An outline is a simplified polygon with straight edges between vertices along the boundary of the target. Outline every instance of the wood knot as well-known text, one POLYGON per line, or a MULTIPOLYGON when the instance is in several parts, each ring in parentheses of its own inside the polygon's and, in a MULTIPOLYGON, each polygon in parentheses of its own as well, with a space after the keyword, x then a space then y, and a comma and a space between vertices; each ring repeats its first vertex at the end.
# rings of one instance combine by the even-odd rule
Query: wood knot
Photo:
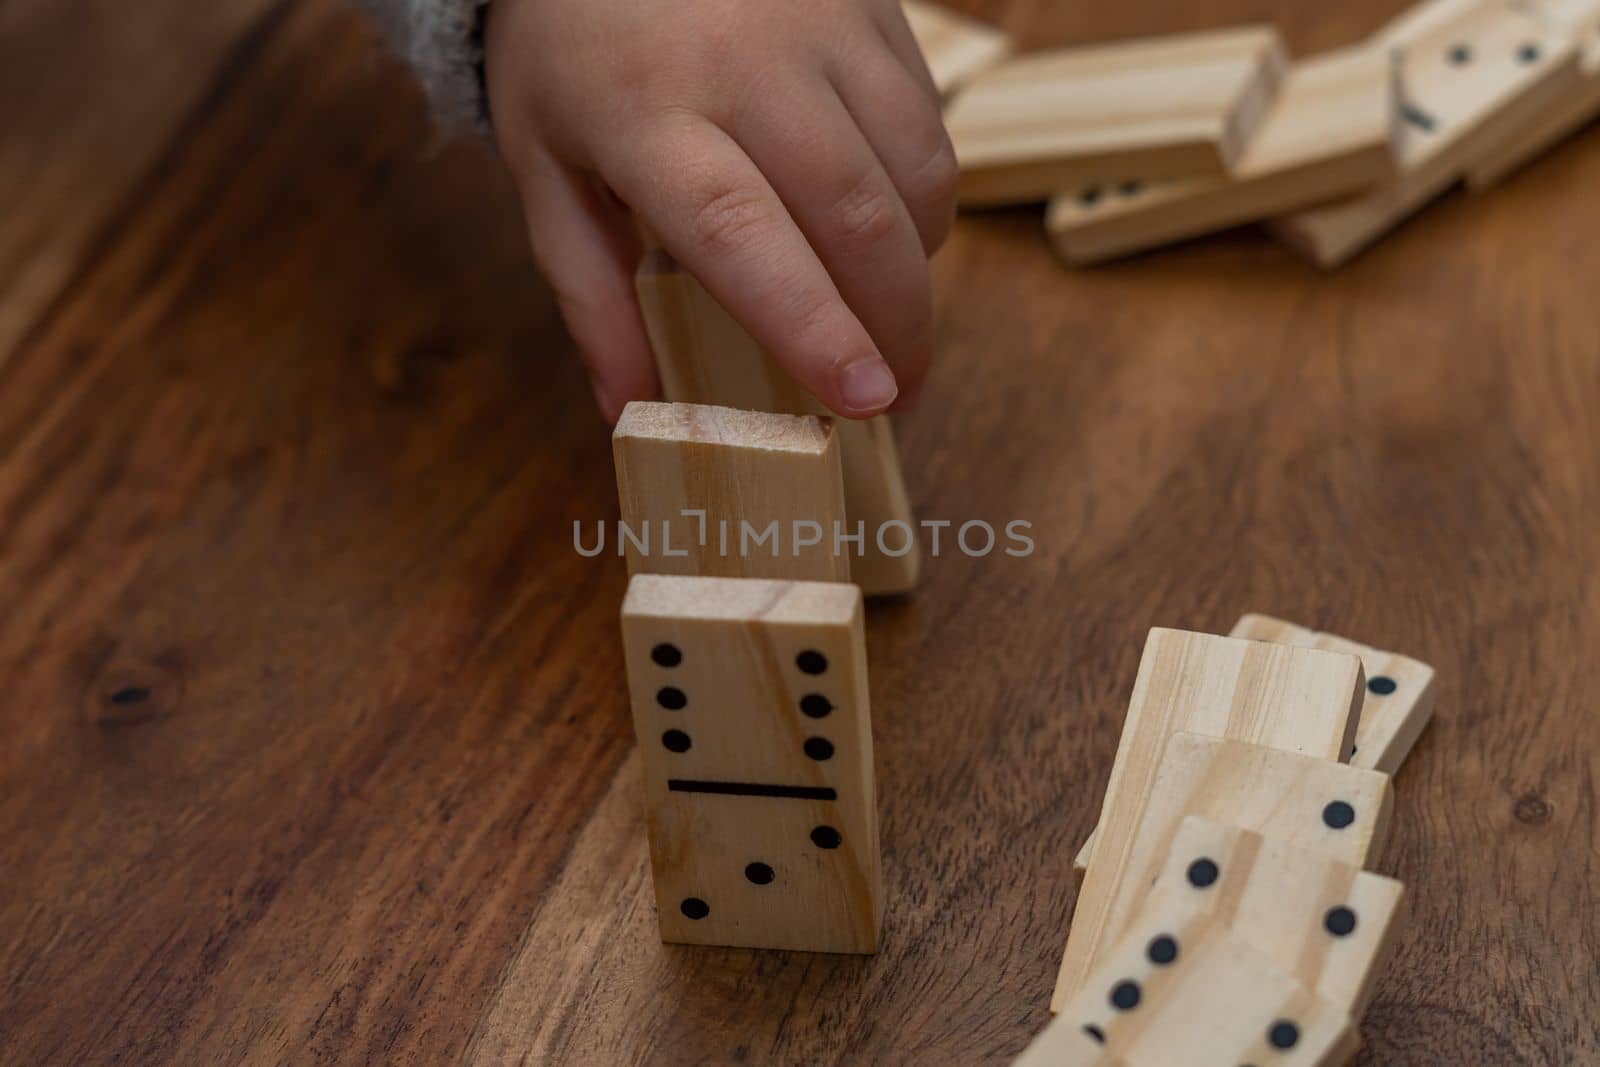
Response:
POLYGON ((1535 825, 1548 821, 1552 813, 1552 807, 1544 798, 1533 792, 1529 792, 1518 798, 1515 803, 1513 813, 1516 820, 1524 824, 1535 825))
POLYGON ((138 725, 167 717, 177 710, 182 694, 181 676, 168 657, 147 658, 115 654, 91 679, 83 694, 83 711, 88 722, 97 727, 110 728, 138 725))

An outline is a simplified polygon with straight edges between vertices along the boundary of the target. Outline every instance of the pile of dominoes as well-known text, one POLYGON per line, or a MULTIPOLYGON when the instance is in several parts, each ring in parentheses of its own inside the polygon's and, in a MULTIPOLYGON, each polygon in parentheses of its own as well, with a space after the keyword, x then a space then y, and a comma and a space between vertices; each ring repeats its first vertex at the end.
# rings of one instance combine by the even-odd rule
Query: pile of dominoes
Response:
POLYGON ((1047 203, 1046 228, 1060 255, 1071 264, 1087 265, 1247 223, 1265 223, 1271 233, 1325 268, 1341 265, 1459 182, 1476 191, 1487 189, 1600 115, 1600 0, 1425 0, 1363 42, 1337 51, 1290 60, 1275 28, 1259 26, 1014 56, 997 30, 951 13, 908 3, 913 26, 947 97, 946 121, 961 169, 960 200, 967 207, 1047 203))
POLYGON ((1157 628, 1148 635, 1096 830, 1076 859, 1083 878, 1051 1005, 1056 1017, 1016 1062, 1027 1067, 1082 1065, 1268 1064, 1307 1067, 1345 1063, 1359 1047, 1357 1025, 1395 942, 1404 897, 1402 884, 1367 869, 1380 855, 1392 809, 1391 779, 1433 713, 1434 671, 1418 661, 1260 615, 1246 615, 1228 637, 1157 628))

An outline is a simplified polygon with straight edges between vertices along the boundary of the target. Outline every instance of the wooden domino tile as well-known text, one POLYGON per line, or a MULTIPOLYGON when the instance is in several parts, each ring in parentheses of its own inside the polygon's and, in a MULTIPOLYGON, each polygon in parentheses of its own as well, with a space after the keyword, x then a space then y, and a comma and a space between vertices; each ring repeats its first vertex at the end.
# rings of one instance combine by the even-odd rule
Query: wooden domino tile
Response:
POLYGON ((1495 151, 1472 167, 1468 174, 1468 186, 1476 192, 1490 188, 1583 127, 1600 115, 1600 0, 1535 0, 1527 6, 1529 14, 1562 33, 1568 34, 1578 43, 1581 78, 1569 95, 1551 106, 1546 113, 1530 123, 1495 151))
POLYGON ((961 170, 961 203, 971 205, 1044 201, 1058 191, 1092 182, 1223 174, 1236 163, 1278 90, 1287 63, 1281 40, 1271 27, 1246 28, 1149 39, 1014 57, 976 76, 952 101, 945 117, 961 170))
POLYGON ((1052 1004, 1055 1011, 1075 993, 1100 956, 1120 934, 1136 906, 1138 889, 1151 883, 1169 852, 1182 819, 1193 814, 1282 839, 1288 844, 1313 850, 1333 861, 1364 867, 1386 838, 1393 803, 1389 776, 1336 762, 1223 738, 1178 731, 1172 735, 1145 795, 1129 797, 1115 818, 1104 815, 1083 881, 1052 1004))
MULTIPOLYGON (((1133 699, 1142 706, 1138 716, 1131 705, 1102 809, 1110 808, 1112 789, 1120 784, 1120 769, 1129 740, 1130 729, 1143 720, 1142 704, 1149 700, 1166 701, 1168 720, 1151 729, 1149 737, 1141 741, 1140 763, 1151 772, 1171 731, 1193 730, 1301 750, 1305 728, 1337 720, 1342 713, 1334 700, 1330 705, 1325 696, 1347 684, 1343 673, 1351 664, 1317 660, 1298 668, 1285 661, 1273 665, 1257 660, 1251 671, 1282 671, 1287 678, 1300 669, 1319 667, 1325 672, 1316 682, 1331 687, 1311 697, 1321 713, 1304 720, 1268 716, 1260 694, 1252 696, 1243 669, 1243 659, 1237 661, 1240 673, 1228 674, 1242 649, 1210 635, 1152 629, 1144 657, 1163 651, 1168 661, 1185 654, 1181 644, 1192 643, 1199 650, 1187 676, 1173 677, 1169 670, 1154 676, 1162 679, 1151 694, 1142 694, 1137 680, 1133 699), (1218 713, 1238 702, 1239 717, 1232 725, 1218 718, 1218 713), (1225 687, 1233 682, 1246 683, 1239 701, 1225 687), (1199 698, 1185 705, 1180 701, 1191 688, 1199 698), (1252 714, 1262 714, 1257 726, 1249 722, 1252 714), (1210 669, 1213 673, 1209 681, 1200 684, 1210 669), (1208 663, 1206 654, 1218 657, 1208 663)), ((1096 835, 1091 833, 1074 858, 1075 871, 1086 871, 1096 835)), ((1331 758, 1345 758, 1349 747, 1341 743, 1340 753, 1331 758)), ((1359 693, 1352 699, 1357 709, 1363 701, 1359 693)), ((1140 679, 1145 678, 1146 663, 1141 659, 1140 679)))
POLYGON ((1575 42, 1519 10, 1494 4, 1474 6, 1458 17, 1418 22, 1426 29, 1413 38, 1398 34, 1386 39, 1400 50, 1403 131, 1399 148, 1399 172, 1394 179, 1350 200, 1285 216, 1272 223, 1276 235, 1326 268, 1342 264, 1467 174, 1572 94, 1582 79, 1575 42))
POLYGON ((1093 184, 1056 195, 1051 203, 1046 226, 1059 253, 1071 264, 1088 264, 1349 196, 1393 175, 1399 111, 1395 103, 1395 64, 1386 49, 1363 45, 1307 59, 1290 68, 1282 89, 1229 176, 1115 184, 1093 184))
POLYGON ((1192 815, 1182 821, 1153 887, 1192 895, 1202 908, 1231 927, 1235 936, 1269 958, 1318 997, 1359 1019, 1368 1005, 1379 974, 1392 954, 1405 891, 1399 882, 1326 857, 1285 840, 1192 815))
POLYGON ((1309 647, 1355 655, 1363 661, 1367 687, 1350 760, 1352 765, 1395 774, 1433 715, 1435 700, 1434 669, 1427 664, 1395 653, 1378 650, 1335 635, 1320 633, 1266 615, 1248 614, 1240 618, 1231 632, 1233 637, 1309 647))
POLYGON ((1126 931, 1075 995, 1061 1004, 1058 1016, 1016 1063, 1031 1067, 1074 1061, 1057 1059, 1052 1051, 1085 1034, 1129 1067, 1173 1067, 1180 1064, 1271 1065, 1278 1067, 1329 1067, 1347 1062, 1360 1044, 1348 1013, 1323 1000, 1209 913, 1193 894, 1163 890, 1150 891, 1126 931))
POLYGON ((632 577, 622 610, 623 643, 633 716, 644 769, 646 814, 661 937, 668 942, 868 954, 877 950, 882 898, 867 675, 860 591, 848 584, 640 574, 632 577))
POLYGON ((1097 842, 1114 841, 1116 848, 1098 844, 1092 851, 1058 978, 1053 1004, 1060 1004, 1086 976, 1094 949, 1107 941, 1106 920, 1117 909, 1134 833, 1150 800, 1170 737, 1181 730, 1260 744, 1324 760, 1347 758, 1363 696, 1364 678, 1360 661, 1353 656, 1155 627, 1147 639, 1106 790, 1098 826, 1097 842))
POLYGON ((1012 51, 1012 41, 1005 33, 987 24, 923 0, 903 0, 902 7, 908 23, 932 75, 936 86, 941 93, 948 94, 976 74, 1000 61, 1012 51))
POLYGON ((831 420, 689 404, 633 402, 626 406, 612 436, 622 524, 648 537, 647 552, 632 540, 622 539, 631 575, 643 572, 828 581, 849 581, 849 554, 834 551, 834 526, 843 528, 844 504, 839 451, 831 420), (704 511, 704 518, 685 516, 684 511, 704 511))
MULTIPOLYGON (((636 276, 636 288, 656 360, 665 400, 798 415, 828 415, 827 409, 797 385, 697 281, 661 250, 647 254, 636 276)), ((842 471, 845 515, 849 533, 863 532, 859 549, 849 544, 850 576, 868 596, 906 593, 916 586, 920 568, 917 529, 888 417, 880 416, 867 420, 833 419, 842 471)))

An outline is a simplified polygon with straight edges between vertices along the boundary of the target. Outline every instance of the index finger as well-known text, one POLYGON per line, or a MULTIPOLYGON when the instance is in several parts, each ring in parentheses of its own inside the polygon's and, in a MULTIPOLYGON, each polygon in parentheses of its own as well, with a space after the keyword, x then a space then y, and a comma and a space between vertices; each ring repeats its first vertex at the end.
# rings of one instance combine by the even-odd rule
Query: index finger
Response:
POLYGON ((796 381, 828 408, 846 417, 863 418, 882 413, 899 393, 894 374, 856 315, 852 312, 773 188, 744 151, 718 126, 694 115, 656 127, 645 143, 602 163, 602 172, 617 194, 645 219, 666 250, 695 277, 796 381))

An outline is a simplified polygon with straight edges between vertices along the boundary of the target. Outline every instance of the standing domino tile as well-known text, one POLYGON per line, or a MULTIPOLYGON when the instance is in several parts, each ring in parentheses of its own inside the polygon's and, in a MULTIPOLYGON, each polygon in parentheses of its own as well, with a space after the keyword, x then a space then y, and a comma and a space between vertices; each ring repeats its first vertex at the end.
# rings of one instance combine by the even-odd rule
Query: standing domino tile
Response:
POLYGON ((828 581, 849 581, 849 555, 834 551, 834 530, 843 527, 844 503, 838 445, 831 420, 697 405, 633 402, 626 406, 612 436, 622 522, 634 534, 645 532, 647 549, 623 537, 630 574, 657 573, 828 581), (685 511, 704 512, 703 520, 685 511))
POLYGON ((1061 190, 1090 182, 1224 174, 1238 159, 1278 90, 1287 62, 1282 42, 1274 28, 1258 26, 1025 55, 1005 61, 972 79, 947 107, 946 122, 961 170, 960 202, 970 205, 1042 201, 1061 190))
POLYGON ((877 949, 882 897, 868 691, 860 590, 847 584, 640 574, 632 578, 622 609, 623 642, 634 721, 644 769, 646 811, 661 937, 668 942, 869 954, 877 949))
MULTIPOLYGON (((828 415, 827 410, 793 381, 699 283, 659 249, 646 255, 635 277, 636 288, 666 400, 799 415, 828 415)), ((845 546, 851 558, 849 575, 870 596, 910 592, 916 585, 920 563, 916 527, 888 417, 880 416, 867 420, 833 419, 833 432, 839 447, 848 535, 862 531, 861 547, 845 546)))
POLYGON ((1153 888, 1191 894, 1202 908, 1231 927, 1235 936, 1269 958, 1318 997, 1359 1019, 1371 999, 1376 980, 1392 953, 1405 891, 1399 882, 1326 857, 1276 838, 1191 815, 1182 822, 1153 888))
POLYGON ((1387 837, 1393 794, 1386 775, 1331 761, 1223 738, 1180 732, 1173 734, 1145 795, 1128 801, 1130 811, 1103 821, 1080 892, 1051 1007, 1057 1011, 1077 990, 1136 910, 1140 892, 1156 878, 1185 816, 1198 815, 1277 838, 1351 866, 1364 866, 1387 837))
POLYGON ((1435 671, 1427 664, 1395 653, 1383 651, 1334 635, 1313 631, 1273 617, 1247 613, 1233 626, 1231 637, 1321 649, 1354 655, 1362 660, 1368 684, 1350 760, 1351 765, 1395 774, 1432 717, 1435 704, 1435 671))
POLYGON ((1393 180, 1350 200, 1285 216, 1272 224, 1276 235, 1326 268, 1342 264, 1491 157, 1570 94, 1581 79, 1574 42, 1518 10, 1499 4, 1474 5, 1458 17, 1422 18, 1380 38, 1400 51, 1404 128, 1399 151, 1399 172, 1393 180))
POLYGON ((1276 1067, 1328 1067, 1346 1062, 1360 1044, 1347 1013, 1321 999, 1209 914, 1194 894, 1155 889, 1147 895, 1125 934, 1107 953, 1076 995, 1064 1002, 1057 1017, 1016 1062, 1016 1067, 1046 1067, 1067 1061, 1055 1053, 1082 1034, 1103 1044, 1120 1062, 1131 1067, 1173 1067, 1177 1065, 1272 1065, 1276 1067))
POLYGON ((1091 185, 1059 194, 1051 202, 1046 224, 1058 251, 1070 264, 1089 264, 1351 195, 1394 174, 1393 149, 1399 134, 1392 58, 1384 49, 1363 45, 1301 60, 1290 68, 1281 91, 1229 176, 1091 185))
POLYGON ((993 65, 1011 52, 1012 42, 1008 36, 994 27, 923 0, 903 0, 902 9, 939 92, 946 95, 979 72, 993 65))

